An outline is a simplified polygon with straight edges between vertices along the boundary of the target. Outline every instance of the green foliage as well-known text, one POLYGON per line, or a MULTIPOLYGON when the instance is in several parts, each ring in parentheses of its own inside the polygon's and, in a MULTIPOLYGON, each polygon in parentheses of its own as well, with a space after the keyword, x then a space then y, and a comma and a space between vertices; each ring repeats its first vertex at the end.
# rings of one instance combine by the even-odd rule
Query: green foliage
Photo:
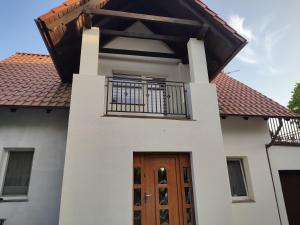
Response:
POLYGON ((292 96, 288 104, 288 108, 292 111, 296 113, 300 114, 300 83, 296 83, 295 87, 292 93, 292 96))

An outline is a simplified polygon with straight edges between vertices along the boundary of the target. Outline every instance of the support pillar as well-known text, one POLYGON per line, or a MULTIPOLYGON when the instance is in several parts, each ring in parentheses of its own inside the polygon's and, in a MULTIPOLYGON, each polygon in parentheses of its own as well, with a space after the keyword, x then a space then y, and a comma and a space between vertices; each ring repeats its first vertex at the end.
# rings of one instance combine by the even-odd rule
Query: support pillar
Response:
POLYGON ((216 88, 214 84, 209 83, 208 73, 204 43, 202 40, 190 39, 188 43, 189 65, 191 83, 188 86, 188 91, 189 111, 192 119, 198 123, 197 126, 203 127, 207 130, 207 134, 203 134, 202 138, 211 138, 213 135, 213 141, 198 147, 204 149, 200 151, 207 151, 204 157, 195 153, 192 155, 193 169, 197 174, 194 178, 194 188, 200 190, 195 193, 195 210, 196 224, 215 225, 232 225, 231 199, 230 186, 229 182, 222 134, 216 88), (218 217, 214 214, 218 211, 218 217))
POLYGON ((207 65, 205 49, 204 42, 203 40, 198 40, 194 38, 191 38, 188 43, 187 48, 188 46, 189 65, 190 69, 190 73, 191 83, 209 83, 207 65))
POLYGON ((79 74, 83 74, 96 75, 98 74, 98 59, 99 49, 100 33, 99 28, 95 27, 90 28, 92 29, 88 29, 84 28, 82 36, 81 56, 80 59, 80 67, 79 74))

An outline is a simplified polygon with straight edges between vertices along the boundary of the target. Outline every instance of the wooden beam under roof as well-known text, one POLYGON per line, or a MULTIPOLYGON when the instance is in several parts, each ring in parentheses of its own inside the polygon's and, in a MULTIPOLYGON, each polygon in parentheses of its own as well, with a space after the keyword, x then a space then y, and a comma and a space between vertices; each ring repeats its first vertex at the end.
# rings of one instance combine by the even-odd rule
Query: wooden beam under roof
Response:
POLYGON ((112 30, 108 29, 100 29, 101 35, 107 36, 118 37, 137 38, 142 39, 157 40, 162 41, 175 42, 184 43, 188 41, 190 37, 186 36, 179 36, 165 35, 146 33, 141 33, 125 31, 112 30))
POLYGON ((148 57, 166 58, 178 59, 182 59, 181 58, 179 55, 171 53, 153 52, 146 51, 142 51, 125 49, 104 48, 103 48, 100 48, 100 53, 116 54, 123 55, 141 56, 148 57))
POLYGON ((201 23, 195 20, 184 19, 178 18, 169 17, 152 15, 127 12, 111 10, 103 9, 89 9, 85 12, 95 15, 106 16, 116 17, 125 19, 136 20, 152 22, 163 23, 176 25, 187 26, 198 27, 202 27, 201 23))
POLYGON ((199 40, 204 40, 209 30, 209 26, 207 24, 203 24, 203 25, 198 34, 197 37, 199 40))

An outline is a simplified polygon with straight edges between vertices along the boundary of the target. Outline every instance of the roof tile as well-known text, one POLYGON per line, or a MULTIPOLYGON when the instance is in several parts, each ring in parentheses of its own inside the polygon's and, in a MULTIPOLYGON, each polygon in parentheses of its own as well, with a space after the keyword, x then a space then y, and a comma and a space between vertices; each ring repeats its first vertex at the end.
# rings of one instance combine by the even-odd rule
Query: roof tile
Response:
POLYGON ((277 117, 297 117, 299 116, 278 103, 267 97, 257 91, 238 81, 223 73, 220 73, 213 81, 217 87, 218 98, 220 111, 224 114, 232 115, 249 116, 254 116, 277 117))
POLYGON ((0 62, 0 106, 37 107, 52 107, 58 105, 67 108, 70 104, 70 100, 71 84, 65 84, 61 83, 60 79, 55 69, 51 59, 48 55, 23 53, 18 53, 0 62), (65 99, 60 97, 66 93, 67 93, 65 99))
MULTIPOLYGON (((18 53, 0 62, 0 106, 13 107, 40 107, 67 108, 70 106, 71 89, 71 84, 67 83, 62 83, 57 73, 50 57, 47 55, 24 53, 18 53)), ((293 117, 298 116, 286 108, 244 84, 221 72, 213 81, 216 85, 217 89, 220 113, 226 115, 252 116, 275 117, 293 117)))

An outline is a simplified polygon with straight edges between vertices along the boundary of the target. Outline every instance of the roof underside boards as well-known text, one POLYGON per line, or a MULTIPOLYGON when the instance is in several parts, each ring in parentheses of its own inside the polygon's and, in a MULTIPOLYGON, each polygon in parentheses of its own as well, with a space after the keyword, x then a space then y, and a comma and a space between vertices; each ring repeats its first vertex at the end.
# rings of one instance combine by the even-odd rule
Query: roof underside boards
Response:
MULTIPOLYGON (((201 1, 197 0, 114 0, 69 0, 37 19, 36 22, 43 38, 60 76, 64 82, 68 82, 72 80, 72 75, 79 72, 79 66, 81 39, 82 30, 86 18, 83 13, 99 9, 103 9, 169 17, 193 20, 208 28, 208 30, 203 37, 205 42, 209 75, 211 80, 221 71, 224 67, 240 50, 247 42, 244 38, 239 35, 201 1)), ((170 35, 180 37, 199 37, 200 33, 203 32, 203 28, 160 23, 156 23, 152 21, 142 21, 154 34, 165 35, 170 35)), ((118 31, 122 31, 137 21, 111 16, 94 15, 91 22, 93 26, 97 26, 101 29, 106 29, 118 31)), ((165 42, 184 62, 188 60, 186 42, 180 43, 165 42)), ((112 37, 101 34, 100 48, 110 41, 112 37)))
MULTIPOLYGON (((43 55, 22 53, 18 53, 0 63, 0 107, 23 108, 27 107, 46 108, 50 109, 55 108, 68 108, 70 105, 71 91, 71 84, 61 82, 60 78, 56 71, 51 59, 48 55, 43 55)), ((221 72, 212 82, 216 84, 217 88, 220 113, 222 115, 244 116, 273 117, 284 117, 289 118, 296 117, 300 117, 274 101, 249 87, 221 72)))

